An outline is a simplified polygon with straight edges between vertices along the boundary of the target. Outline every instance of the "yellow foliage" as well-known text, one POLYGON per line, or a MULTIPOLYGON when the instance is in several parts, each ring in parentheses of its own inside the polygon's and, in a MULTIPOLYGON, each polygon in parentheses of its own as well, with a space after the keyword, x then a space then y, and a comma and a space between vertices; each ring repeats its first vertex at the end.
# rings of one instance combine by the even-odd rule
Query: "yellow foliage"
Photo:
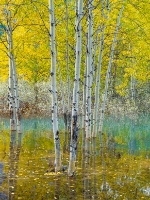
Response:
MULTIPOLYGON (((143 2, 136 0, 133 2, 112 0, 108 11, 106 8, 106 4, 104 2, 104 12, 102 12, 102 4, 97 0, 94 1, 93 20, 94 20, 93 27, 93 42, 95 42, 96 32, 97 28, 103 24, 106 26, 105 32, 104 55, 102 70, 102 83, 104 81, 110 54, 110 48, 113 40, 117 17, 122 4, 124 3, 124 8, 123 15, 121 19, 121 27, 118 34, 117 42, 115 47, 118 53, 115 52, 115 59, 112 64, 116 66, 116 72, 113 71, 119 78, 116 89, 119 93, 124 94, 125 88, 128 88, 128 82, 131 76, 134 76, 139 82, 145 82, 150 77, 148 68, 150 59, 149 48, 150 29, 148 25, 150 22, 150 14, 147 8, 148 4, 148 0, 143 2)), ((18 76, 27 80, 33 83, 35 82, 49 79, 50 63, 50 57, 49 18, 48 1, 46 0, 32 2, 29 0, 24 1, 22 0, 16 0, 15 3, 16 6, 12 6, 13 0, 9 1, 7 9, 11 10, 11 23, 13 27, 13 37, 14 49, 11 50, 15 53, 18 76)), ((67 76, 66 63, 66 27, 67 23, 66 18, 66 5, 64 1, 54 1, 55 5, 56 31, 57 57, 61 70, 62 76, 65 82, 67 76)), ((68 1, 68 32, 69 54, 69 65, 71 78, 74 76, 75 52, 74 52, 76 43, 75 34, 75 21, 76 17, 75 8, 75 1, 68 1)), ((5 81, 8 77, 8 64, 7 47, 6 34, 3 34, 3 38, 4 42, 0 42, 0 81, 5 81)), ((83 45, 82 49, 81 80, 83 77, 85 63, 86 49, 87 15, 87 5, 84 9, 85 14, 82 20, 82 28, 83 32, 82 37, 83 45)), ((7 26, 6 19, 6 15, 4 11, 6 0, 1 0, 0 17, 0 22, 6 26, 7 26)), ((98 33, 98 45, 96 53, 96 65, 98 61, 99 43, 101 32, 98 33)))

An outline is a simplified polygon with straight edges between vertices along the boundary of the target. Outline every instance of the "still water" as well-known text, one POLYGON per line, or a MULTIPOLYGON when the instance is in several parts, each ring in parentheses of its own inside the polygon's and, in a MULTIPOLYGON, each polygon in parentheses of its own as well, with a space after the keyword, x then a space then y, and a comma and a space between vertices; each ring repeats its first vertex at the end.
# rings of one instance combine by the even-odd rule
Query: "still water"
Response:
POLYGON ((99 144, 99 137, 95 140, 97 141, 91 140, 91 150, 89 162, 85 162, 84 150, 82 147, 82 138, 79 139, 77 160, 76 167, 76 172, 74 177, 68 177, 67 173, 67 169, 69 157, 68 146, 68 140, 64 145, 64 138, 69 138, 64 136, 63 130, 60 134, 62 154, 62 164, 65 168, 62 172, 55 174, 53 168, 54 159, 53 136, 51 131, 49 131, 49 124, 48 119, 36 119, 23 122, 23 134, 18 136, 14 133, 10 135, 9 131, 7 129, 7 120, 2 122, 0 134, 0 199, 10 199, 15 200, 19 199, 30 200, 34 199, 39 200, 58 199, 62 200, 77 199, 91 200, 94 199, 114 199, 123 200, 150 199, 150 136, 149 119, 140 117, 136 122, 126 119, 125 120, 108 118, 105 120, 103 138, 103 147, 100 151, 99 144))

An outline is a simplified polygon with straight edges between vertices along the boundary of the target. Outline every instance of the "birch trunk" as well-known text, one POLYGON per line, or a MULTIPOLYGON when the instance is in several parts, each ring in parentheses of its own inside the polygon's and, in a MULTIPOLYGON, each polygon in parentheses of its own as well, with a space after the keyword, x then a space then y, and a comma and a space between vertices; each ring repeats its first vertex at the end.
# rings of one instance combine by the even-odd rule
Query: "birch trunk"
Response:
POLYGON ((100 41, 100 47, 99 58, 97 70, 96 84, 95 91, 95 103, 94 108, 93 123, 93 128, 92 137, 96 137, 97 131, 98 117, 99 103, 100 83, 100 79, 101 75, 100 77, 102 62, 103 47, 104 45, 104 28, 105 30, 104 26, 103 29, 100 41))
POLYGON ((54 7, 53 0, 49 0, 50 14, 50 33, 51 51, 51 71, 50 76, 51 74, 51 85, 52 103, 52 118, 53 132, 54 136, 55 154, 55 172, 60 171, 61 169, 61 160, 60 145, 60 141, 58 128, 58 124, 57 107, 57 97, 56 80, 56 58, 55 41, 55 26, 54 11, 54 7))
POLYGON ((66 117, 68 118, 66 118, 68 126, 68 131, 70 132, 71 123, 69 122, 71 122, 70 117, 70 79, 69 64, 69 45, 68 38, 69 32, 68 25, 69 27, 68 16, 68 0, 66 0, 66 64, 67 74, 67 78, 68 94, 68 100, 67 111, 67 115, 66 117))
POLYGON ((93 77, 95 77, 95 73, 97 68, 96 69, 96 65, 95 61, 96 55, 98 44, 98 35, 100 31, 100 26, 99 26, 96 32, 96 38, 94 43, 95 43, 94 47, 93 48, 93 52, 94 50, 93 55, 93 77))
MULTIPOLYGON (((66 138, 67 132, 67 115, 65 101, 64 95, 65 97, 64 90, 61 90, 61 97, 62 101, 61 99, 61 104, 63 112, 64 122, 64 146, 63 148, 65 152, 66 148, 66 144, 67 140, 66 141, 67 136, 66 138)), ((58 54, 57 49, 57 44, 56 46, 56 61, 58 65, 58 69, 59 77, 60 83, 59 81, 60 85, 60 88, 64 88, 64 85, 62 80, 62 76, 60 68, 60 64, 57 58, 57 52, 58 54)))
MULTIPOLYGON (((66 115, 64 115, 64 117, 66 120, 67 127, 66 132, 67 130, 68 128, 68 144, 70 144, 71 136, 71 100, 70 85, 70 76, 69 61, 69 44, 68 40, 69 32, 69 28, 68 13, 68 0, 66 0, 66 64, 67 76, 67 80, 68 96, 68 103, 66 111, 66 115)), ((69 145, 68 148, 69 150, 69 145)), ((67 135, 67 132, 66 133, 67 135)))
POLYGON ((122 13, 124 6, 122 6, 122 7, 119 14, 117 21, 116 29, 114 35, 114 37, 111 48, 110 58, 107 71, 106 75, 105 86, 104 94, 103 99, 101 111, 100 116, 99 132, 100 140, 100 145, 102 148, 102 140, 101 135, 102 137, 102 131, 104 116, 104 114, 106 102, 108 90, 108 85, 110 77, 111 72, 111 68, 114 55, 115 45, 118 32, 119 27, 120 25, 120 21, 122 14, 122 13))
POLYGON ((74 174, 75 170, 75 166, 77 149, 78 130, 78 106, 79 92, 80 74, 81 56, 81 42, 82 44, 81 38, 82 40, 81 29, 82 14, 83 6, 83 0, 79 0, 78 5, 77 17, 76 26, 76 40, 77 38, 76 45, 76 54, 75 71, 75 75, 73 93, 73 99, 72 112, 72 116, 71 133, 70 152, 70 158, 68 172, 69 176, 71 176, 74 174))
POLYGON ((14 88, 15 92, 14 90, 15 96, 14 95, 15 99, 15 104, 16 114, 17 126, 17 130, 20 135, 22 133, 21 126, 21 116, 19 102, 18 87, 18 83, 17 76, 16 67, 14 55, 12 55, 13 59, 13 76, 14 84, 14 88))
POLYGON ((16 72, 14 62, 13 48, 12 33, 12 29, 10 19, 11 21, 11 15, 10 11, 6 11, 7 13, 7 32, 8 46, 9 64, 9 95, 8 97, 9 101, 10 119, 10 130, 12 131, 16 131, 17 129, 16 125, 17 121, 16 116, 16 110, 17 106, 16 95, 17 88, 16 87, 16 72))
MULTIPOLYGON (((86 136, 85 127, 86 107, 86 87, 87 71, 87 56, 85 58, 85 64, 84 75, 83 90, 83 94, 82 109, 82 149, 85 154, 84 150, 85 152, 85 140, 86 136)), ((86 45, 85 44, 85 51, 87 55, 87 49, 86 45)), ((86 43, 87 41, 87 33, 86 35, 86 43)))
POLYGON ((88 12, 89 10, 88 17, 88 33, 87 50, 87 74, 86 91, 86 138, 90 138, 91 136, 91 95, 92 79, 92 75, 93 71, 92 66, 92 31, 92 12, 93 4, 93 0, 89 0, 88 3, 88 12))
POLYGON ((82 110, 82 149, 84 153, 85 147, 85 137, 86 139, 85 130, 85 122, 86 108, 86 72, 87 74, 86 69, 86 65, 85 68, 84 78, 83 89, 83 95, 82 110))
POLYGON ((93 4, 93 0, 89 0, 88 3, 88 29, 87 54, 87 74, 86 91, 86 115, 85 128, 86 132, 85 147, 85 160, 87 165, 89 164, 90 160, 90 155, 91 149, 90 151, 91 137, 91 89, 92 85, 93 71, 93 58, 92 54, 93 44, 92 45, 93 39, 93 23, 92 14, 93 4))

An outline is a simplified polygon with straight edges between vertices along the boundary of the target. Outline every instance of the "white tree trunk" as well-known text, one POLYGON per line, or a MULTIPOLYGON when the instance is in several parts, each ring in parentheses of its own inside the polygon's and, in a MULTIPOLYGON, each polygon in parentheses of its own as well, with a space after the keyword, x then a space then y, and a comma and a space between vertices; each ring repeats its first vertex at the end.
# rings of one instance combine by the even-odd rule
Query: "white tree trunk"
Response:
POLYGON ((82 15, 83 5, 83 0, 79 0, 78 5, 77 17, 76 24, 76 54, 75 71, 75 75, 73 93, 73 99, 72 112, 72 116, 71 133, 70 152, 70 158, 68 172, 69 176, 71 176, 74 174, 75 170, 75 165, 77 149, 78 130, 78 106, 79 92, 80 74, 81 56, 82 51, 81 46, 82 41, 81 28, 82 15))
POLYGON ((15 104, 16 114, 17 126, 17 130, 19 134, 22 133, 21 126, 21 116, 19 102, 18 87, 18 82, 17 77, 16 66, 15 61, 14 54, 12 54, 13 62, 13 76, 14 84, 14 88, 15 92, 14 90, 15 96, 14 95, 15 99, 15 104))
POLYGON ((98 45, 98 35, 100 31, 100 26, 99 26, 96 32, 96 38, 94 43, 95 43, 93 46, 93 77, 95 77, 95 73, 97 68, 96 67, 95 59, 96 57, 96 53, 98 45))
MULTIPOLYGON (((63 113, 64 121, 64 148, 63 146, 64 151, 66 150, 67 136, 67 114, 65 102, 65 96, 64 98, 65 94, 65 91, 63 90, 61 90, 61 104, 63 113)), ((60 85, 60 88, 64 88, 64 85, 62 80, 62 76, 60 68, 60 66, 59 62, 57 58, 57 47, 56 50, 56 61, 58 65, 59 80, 60 82, 59 81, 60 85)))
POLYGON ((104 114, 106 102, 108 90, 108 85, 111 72, 111 68, 114 55, 115 45, 118 32, 119 27, 120 25, 120 21, 122 14, 122 13, 124 6, 122 6, 122 7, 119 14, 117 21, 116 29, 114 34, 114 38, 112 44, 110 56, 110 58, 107 71, 106 75, 105 86, 104 94, 103 99, 101 111, 100 116, 99 130, 100 138, 100 144, 102 147, 102 137, 101 139, 102 131, 104 116, 104 114))
POLYGON ((56 58, 55 41, 55 26, 54 11, 54 7, 53 0, 49 0, 50 12, 50 33, 51 51, 51 74, 50 72, 51 78, 51 85, 52 103, 52 118, 53 132, 54 136, 55 154, 55 172, 60 171, 61 169, 61 157, 60 146, 60 142, 58 126, 57 106, 57 97, 56 80, 56 58))
POLYGON ((92 53, 93 47, 93 18, 92 14, 93 4, 93 0, 89 0, 88 3, 88 30, 87 47, 87 74, 86 91, 86 115, 85 128, 86 132, 85 147, 85 163, 88 167, 88 165, 90 161, 90 155, 91 151, 90 147, 91 141, 91 91, 93 75, 93 57, 92 53))
POLYGON ((86 91, 86 124, 86 137, 87 139, 91 137, 91 92, 93 71, 93 67, 92 62, 93 64, 92 57, 92 46, 93 48, 92 42, 92 38, 93 30, 92 32, 93 26, 92 17, 93 1, 94 0, 89 0, 88 3, 88 33, 87 50, 87 74, 86 91))
POLYGON ((70 120, 70 111, 71 113, 70 108, 70 99, 71 101, 70 96, 70 77, 69 62, 69 44, 68 40, 69 32, 69 28, 68 13, 68 0, 66 0, 66 62, 67 78, 68 94, 68 99, 67 112, 67 116, 68 122, 67 120, 68 125, 68 129, 70 132, 70 125, 71 127, 70 120))
POLYGON ((97 70, 96 84, 95 89, 95 103, 94 108, 93 123, 93 128, 92 137, 96 137, 97 131, 98 116, 99 104, 99 98, 100 94, 99 96, 100 90, 100 79, 101 75, 100 77, 102 62, 102 57, 104 42, 104 28, 105 30, 104 26, 103 29, 100 41, 100 47, 99 58, 97 70))
POLYGON ((16 68, 14 56, 13 49, 13 43, 12 32, 11 19, 11 15, 10 11, 6 11, 7 13, 7 30, 8 46, 9 64, 9 99, 8 97, 9 101, 10 119, 10 130, 12 131, 16 131, 18 125, 18 130, 19 134, 21 132, 20 129, 20 122, 18 118, 19 103, 18 92, 18 86, 17 81, 16 68))

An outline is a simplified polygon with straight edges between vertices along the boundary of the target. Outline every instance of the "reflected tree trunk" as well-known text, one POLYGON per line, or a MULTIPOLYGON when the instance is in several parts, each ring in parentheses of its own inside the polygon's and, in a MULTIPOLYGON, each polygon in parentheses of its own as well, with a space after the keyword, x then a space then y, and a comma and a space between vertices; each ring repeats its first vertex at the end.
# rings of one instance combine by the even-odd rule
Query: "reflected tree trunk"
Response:
POLYGON ((9 200, 12 200, 16 199, 15 196, 16 189, 17 183, 18 165, 20 152, 21 150, 21 142, 22 136, 21 132, 18 136, 18 143, 16 139, 16 134, 17 133, 13 132, 10 137, 10 146, 9 163, 9 171, 8 176, 9 192, 9 200))
POLYGON ((58 175, 56 178, 55 176, 55 188, 54 195, 54 199, 61 199, 59 198, 60 196, 60 179, 58 175))
POLYGON ((96 168, 96 138, 94 138, 96 137, 92 138, 92 154, 93 160, 92 160, 93 174, 93 184, 92 189, 93 187, 93 193, 92 191, 93 195, 92 194, 93 198, 93 199, 97 199, 98 196, 97 191, 97 179, 96 175, 97 177, 96 168))
POLYGON ((109 187, 107 182, 106 181, 106 165, 104 155, 104 147, 105 146, 101 147, 100 152, 101 150, 101 156, 102 170, 102 185, 101 186, 102 198, 108 200, 108 194, 107 196, 108 187, 109 187))
POLYGON ((70 188, 69 195, 69 199, 76 199, 76 187, 77 187, 76 183, 77 185, 76 178, 74 175, 73 177, 69 177, 69 190, 70 188))
POLYGON ((91 199, 92 195, 91 180, 90 167, 90 163, 87 163, 86 159, 85 157, 84 162, 85 162, 83 172, 83 198, 84 200, 91 199))

